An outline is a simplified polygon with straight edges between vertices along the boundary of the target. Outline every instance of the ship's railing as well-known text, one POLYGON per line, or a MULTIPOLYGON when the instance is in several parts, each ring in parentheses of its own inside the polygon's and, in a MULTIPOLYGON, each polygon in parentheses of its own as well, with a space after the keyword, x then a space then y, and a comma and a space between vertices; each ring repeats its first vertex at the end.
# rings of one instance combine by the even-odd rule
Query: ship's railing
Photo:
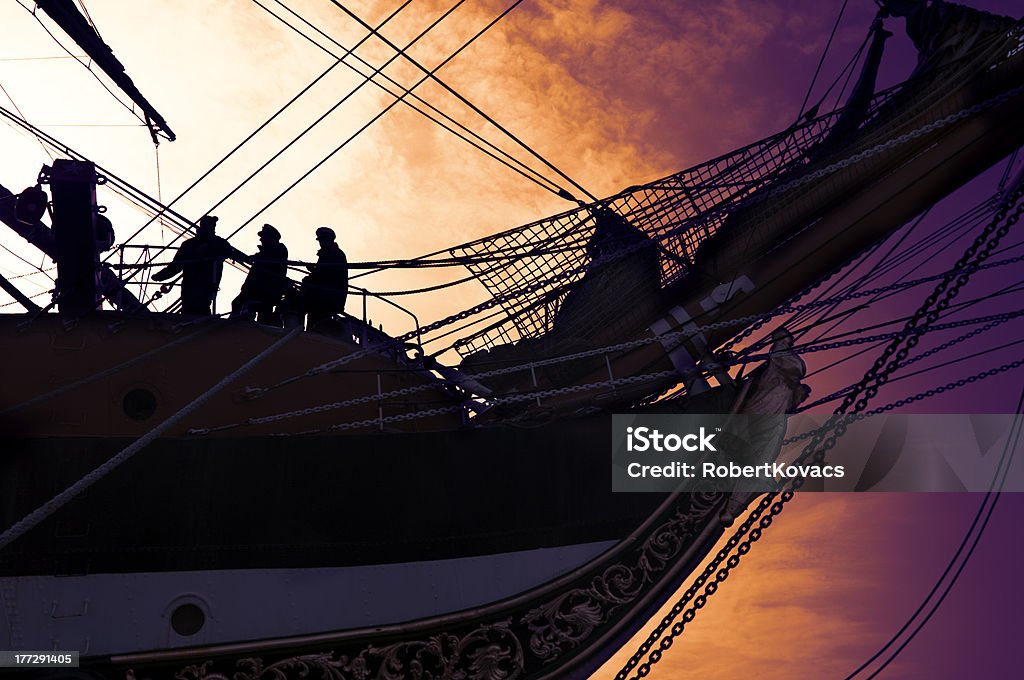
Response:
MULTIPOLYGON (((390 336, 373 328, 369 304, 371 298, 394 309, 410 318, 416 333, 416 345, 422 348, 421 325, 417 315, 409 309, 388 298, 372 292, 364 288, 349 284, 349 294, 362 297, 361 310, 361 325, 358 317, 348 314, 343 316, 352 321, 353 339, 360 344, 366 346, 385 343, 391 340, 390 336)), ((151 250, 177 250, 177 246, 157 246, 149 244, 125 244, 118 246, 116 270, 121 272, 139 268, 148 270, 163 265, 152 265, 150 255, 151 250), (141 251, 138 258, 126 257, 126 252, 132 250, 141 251)), ((171 282, 159 284, 153 283, 148 271, 145 275, 128 283, 139 288, 140 299, 145 299, 149 288, 154 286, 163 292, 179 285, 171 282)))
POLYGON ((370 298, 383 302, 402 313, 409 316, 412 320, 416 335, 416 343, 422 352, 422 346, 421 325, 417 316, 409 309, 387 298, 363 288, 349 284, 350 294, 362 296, 362 321, 363 327, 361 335, 357 335, 357 340, 363 345, 379 344, 374 339, 378 333, 383 342, 391 341, 391 337, 373 328, 372 321, 369 316, 368 303, 370 298))
POLYGON ((151 287, 165 291, 178 286, 180 284, 170 282, 162 283, 152 281, 151 276, 154 270, 164 265, 156 265, 152 263, 154 252, 169 251, 168 255, 173 255, 179 246, 168 245, 168 246, 148 244, 121 244, 116 247, 117 255, 117 264, 112 267, 124 281, 126 286, 132 286, 137 289, 136 296, 145 303, 151 302, 163 296, 162 291, 158 295, 148 296, 151 287), (124 273, 139 269, 143 269, 143 276, 136 279, 129 278, 125 280, 124 273), (126 251, 139 251, 139 257, 133 259, 126 251))

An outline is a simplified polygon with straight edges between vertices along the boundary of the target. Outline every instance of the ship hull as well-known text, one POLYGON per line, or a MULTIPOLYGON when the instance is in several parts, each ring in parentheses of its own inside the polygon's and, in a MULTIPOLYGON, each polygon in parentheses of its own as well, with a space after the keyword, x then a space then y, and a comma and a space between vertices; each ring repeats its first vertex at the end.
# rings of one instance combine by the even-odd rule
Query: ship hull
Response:
MULTIPOLYGON (((25 647, 47 648, 55 638, 95 659, 205 646, 250 644, 265 650, 265 641, 361 630, 365 632, 409 622, 456 617, 524 596, 565 578, 579 586, 583 572, 632 544, 665 504, 666 495, 611 492, 611 417, 604 415, 559 420, 538 428, 494 427, 430 433, 373 433, 343 436, 159 439, 0 552, 0 586, 5 594, 7 635, 25 647), (171 625, 174 612, 184 605, 198 606, 205 624, 187 636, 171 625)), ((8 527, 133 441, 128 438, 10 438, 0 470, 3 527, 8 527)), ((704 508, 691 518, 689 498, 674 505, 690 532, 678 540, 677 551, 708 549, 694 537, 718 523, 718 513, 704 508)), ((727 408, 736 391, 729 387, 704 400, 699 410, 727 408)), ((661 571, 679 567, 674 559, 666 559, 661 571)))
POLYGON ((403 678, 412 673, 422 677, 586 678, 620 648, 678 587, 679 581, 692 571, 720 537, 728 522, 722 519, 725 495, 682 494, 668 497, 651 516, 624 539, 591 560, 538 586, 491 604, 406 623, 235 643, 93 657, 84 665, 89 678, 204 678, 211 677, 256 678, 330 677, 335 678, 403 678))

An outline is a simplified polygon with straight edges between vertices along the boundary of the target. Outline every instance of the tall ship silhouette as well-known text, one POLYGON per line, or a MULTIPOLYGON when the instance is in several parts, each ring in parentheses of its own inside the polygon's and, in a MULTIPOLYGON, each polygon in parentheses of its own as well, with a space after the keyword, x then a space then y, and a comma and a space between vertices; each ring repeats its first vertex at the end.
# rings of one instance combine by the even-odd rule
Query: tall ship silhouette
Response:
MULTIPOLYGON (((849 380, 827 400, 808 394, 802 328, 825 329, 836 309, 866 309, 873 296, 910 286, 838 288, 827 285, 948 196, 1024 146, 1024 24, 954 3, 885 2, 849 70, 850 92, 832 111, 814 107, 787 129, 689 169, 598 199, 557 190, 575 206, 563 213, 422 257, 378 266, 464 268, 488 290, 489 299, 464 311, 390 335, 353 309, 313 326, 292 313, 273 326, 234 314, 186 316, 176 310, 176 280, 153 284, 152 274, 169 259, 163 248, 135 265, 125 265, 100 204, 106 191, 128 195, 188 237, 197 225, 5 109, 3 115, 60 154, 20 193, 0 186, 0 221, 55 263, 57 275, 49 305, 30 298, 7 276, 0 286, 24 310, 0 315, 0 340, 7 358, 0 402, 0 594, 6 638, 12 649, 79 649, 82 666, 54 678, 458 678, 492 680, 587 676, 608 660, 691 575, 697 578, 680 612, 733 561, 735 550, 782 510, 799 484, 772 492, 614 493, 610 481, 611 414, 787 414, 825 402, 838 413, 860 413, 905 356, 902 346, 938 323, 928 308, 879 340, 886 348, 872 375, 849 380), (919 63, 909 80, 880 92, 875 86, 892 16, 905 18, 919 63), (693 573, 727 531, 740 533, 710 571, 693 573)), ((954 268, 924 281, 934 306, 982 269, 1015 263, 996 249, 1023 209, 1024 180, 1009 171, 968 225, 977 239, 954 268)), ((73 2, 36 3, 136 104, 155 138, 175 135, 73 2)), ((653 661, 637 655, 619 676, 650 672, 653 661)), ((780 440, 765 435, 757 444, 777 456, 780 440)), ((821 436, 805 455, 828 456, 821 436)), ((986 324, 1013 319, 1013 310, 999 310, 986 324)))

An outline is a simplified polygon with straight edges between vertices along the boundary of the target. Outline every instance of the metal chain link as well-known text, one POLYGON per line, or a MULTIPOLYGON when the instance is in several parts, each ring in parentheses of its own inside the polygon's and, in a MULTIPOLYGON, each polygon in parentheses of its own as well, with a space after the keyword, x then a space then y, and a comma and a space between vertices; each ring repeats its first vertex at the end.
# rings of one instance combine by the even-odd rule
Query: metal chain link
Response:
MULTIPOLYGON (((801 312, 889 292, 911 288, 929 282, 941 279, 951 273, 966 273, 1005 266, 1024 261, 1024 255, 985 264, 951 270, 926 277, 848 293, 803 304, 780 307, 767 314, 753 314, 735 319, 710 323, 699 327, 700 332, 707 332, 774 318, 782 315, 801 312)), ((608 353, 632 349, 645 345, 687 339, 693 332, 674 331, 654 337, 642 338, 603 347, 536 361, 478 374, 466 374, 470 377, 480 379, 608 353)), ((305 372, 264 388, 247 387, 247 397, 251 399, 259 398, 270 391, 303 378, 330 372, 363 357, 375 354, 396 344, 397 341, 361 350, 332 361, 310 368, 305 372)))
MULTIPOLYGON (((1024 310, 1000 315, 994 315, 995 320, 987 324, 939 345, 921 354, 907 360, 901 367, 906 367, 935 355, 952 347, 982 334, 1022 314, 1024 310)), ((848 392, 852 387, 847 386, 798 409, 798 413, 807 411, 815 407, 831 401, 848 392)))
MULTIPOLYGON (((820 179, 927 134, 931 133, 1006 102, 1024 92, 1024 86, 1020 86, 973 106, 955 113, 800 177, 751 195, 733 205, 716 207, 695 218, 704 220, 740 206, 754 205, 780 193, 820 179)), ((647 247, 645 242, 631 246, 540 280, 522 288, 492 298, 467 309, 411 331, 377 347, 376 351, 397 347, 424 334, 467 319, 479 313, 533 293, 582 273, 593 266, 617 260, 647 247)), ((252 388, 248 396, 255 399, 268 392, 301 379, 338 368, 372 351, 364 350, 312 368, 305 372, 264 388, 252 388)), ((676 236, 680 228, 692 226, 688 223, 658 236, 656 240, 660 242, 676 236)), ((752 321, 756 321, 761 315, 751 315, 752 321)))
MULTIPOLYGON (((920 335, 993 320, 985 326, 935 348, 921 356, 908 360, 904 365, 913 363, 1006 321, 1024 316, 1024 309, 1018 311, 917 328, 911 331, 901 331, 803 347, 790 348, 785 352, 800 354, 824 351, 877 342, 881 340, 905 338, 912 334, 920 335)), ((341 409, 352 406, 381 401, 395 397, 401 397, 438 388, 436 384, 428 383, 375 394, 259 417, 250 418, 242 422, 206 428, 189 429, 189 434, 199 436, 243 426, 259 425, 341 409)), ((610 387, 679 376, 675 370, 621 378, 614 380, 487 398, 487 402, 495 405, 516 403, 605 387, 610 387)), ((424 410, 385 418, 383 422, 398 422, 460 410, 461 405, 448 408, 424 410)), ((767 352, 720 364, 725 367, 770 358, 774 352, 767 352)), ((346 427, 332 426, 328 431, 345 430, 381 422, 380 418, 346 423, 346 427)), ((522 365, 474 375, 473 378, 484 378, 524 370, 522 365)), ((820 429, 783 440, 783 445, 795 443, 825 429, 820 429)), ((920 395, 910 400, 915 401, 925 397, 920 395)))
MULTIPOLYGON (((845 421, 849 424, 862 420, 868 417, 891 411, 895 409, 957 389, 1014 369, 1024 366, 1024 360, 1016 360, 991 369, 932 388, 898 400, 884 406, 867 411, 846 416, 845 421)), ((809 438, 826 431, 827 425, 822 427, 784 439, 781 445, 786 446, 809 438)))
MULTIPOLYGON (((803 354, 827 351, 892 339, 907 337, 911 334, 923 335, 979 323, 992 322, 983 327, 933 349, 923 355, 907 361, 904 365, 908 365, 1009 320, 1024 316, 1024 309, 1013 312, 991 315, 917 328, 911 331, 899 331, 812 345, 794 347, 786 350, 790 353, 803 354)), ((190 429, 188 434, 201 436, 214 432, 218 432, 245 426, 259 425, 336 410, 397 397, 403 397, 439 388, 435 382, 417 385, 294 410, 270 415, 250 418, 240 422, 211 427, 190 429)), ((484 379, 611 352, 646 344, 655 340, 644 339, 542 360, 528 364, 521 364, 466 376, 475 379, 484 379)), ((774 356, 774 352, 768 351, 735 359, 715 362, 720 368, 747 364, 774 356)), ((845 388, 821 400, 826 401, 848 392, 850 388, 845 388)), ((682 337, 688 336, 686 331, 658 336, 663 339, 670 335, 682 337)), ((486 401, 497 404, 501 397, 487 397, 486 401)), ((539 398, 544 394, 530 391, 530 397, 539 398)), ((669 372, 674 376, 679 376, 678 372, 669 372)))
MULTIPOLYGON (((680 611, 682 615, 644 663, 637 663, 679 613, 665 618, 616 676, 616 680, 624 680, 633 668, 637 669, 636 678, 645 677, 696 614, 745 555, 804 483, 803 477, 787 481, 787 488, 779 494, 768 493, 729 540, 727 545, 734 545, 737 554, 726 557, 727 550, 720 551, 693 585, 673 607, 672 612, 680 611), (706 586, 703 594, 694 598, 696 591, 716 569, 715 581, 706 586), (732 540, 740 538, 749 531, 747 538, 736 544, 732 540), (682 609, 692 598, 693 602, 689 609, 682 609), (750 530, 754 521, 759 525, 750 530), (719 569, 724 560, 727 566, 719 569)), ((860 413, 919 341, 920 334, 910 334, 905 339, 908 346, 902 346, 904 338, 894 339, 837 408, 824 427, 817 431, 796 462, 804 462, 809 456, 813 464, 820 464, 848 427, 846 411, 853 406, 854 414, 860 413)), ((958 261, 953 270, 963 270, 973 259, 978 264, 983 263, 1024 211, 1024 203, 1019 204, 1014 214, 1000 226, 1012 206, 1020 201, 1024 188, 1018 188, 997 211, 994 217, 958 261)), ((904 327, 905 332, 914 331, 923 320, 925 327, 937 318, 970 279, 970 272, 957 275, 947 274, 926 299, 904 327)), ((964 378, 966 384, 994 375, 999 369, 991 369, 971 380, 964 378)), ((902 400, 891 405, 892 409, 911 402, 902 400)), ((940 390, 929 390, 925 395, 935 396, 940 390)), ((1024 365, 1023 359, 1008 366, 1024 365)))
MULTIPOLYGON (((532 401, 539 399, 579 393, 606 388, 610 388, 658 380, 679 375, 673 370, 588 383, 510 395, 487 400, 491 405, 504 405, 532 401)), ((390 416, 374 418, 337 424, 326 427, 304 431, 296 434, 303 435, 342 431, 385 423, 407 421, 441 414, 461 411, 464 405, 459 405, 441 407, 390 416)), ((290 436, 290 433, 277 433, 272 436, 290 436)), ((375 395, 372 400, 377 400, 375 395)))

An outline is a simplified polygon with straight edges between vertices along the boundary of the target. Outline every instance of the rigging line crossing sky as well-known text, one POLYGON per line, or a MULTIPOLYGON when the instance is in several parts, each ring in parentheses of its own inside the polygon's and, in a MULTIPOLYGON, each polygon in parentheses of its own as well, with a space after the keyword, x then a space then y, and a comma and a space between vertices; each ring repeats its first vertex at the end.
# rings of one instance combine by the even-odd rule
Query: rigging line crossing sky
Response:
MULTIPOLYGON (((13 123, 54 150, 70 158, 86 161, 90 160, 86 156, 42 130, 33 124, 0 105, 0 116, 13 123)), ((94 163, 97 171, 106 177, 109 183, 133 194, 132 200, 136 200, 144 204, 148 204, 151 210, 160 203, 156 199, 132 184, 98 164, 94 163)), ((167 208, 166 213, 179 220, 183 224, 188 224, 189 220, 180 214, 167 208)))
MULTIPOLYGON (((327 111, 295 137, 273 156, 207 211, 209 213, 216 209, 243 186, 282 154, 289 148, 313 129, 329 115, 372 81, 373 76, 379 73, 397 59, 399 55, 395 55, 379 66, 371 74, 363 75, 361 81, 327 111)), ((311 170, 297 180, 263 208, 235 229, 227 238, 230 239, 283 196, 324 162, 357 137, 401 100, 396 100, 355 132, 333 152, 326 157, 311 170)), ((465 0, 459 0, 418 34, 406 45, 406 50, 415 44, 455 11, 464 4, 465 0)), ((371 27, 371 35, 379 35, 371 27)))
MULTIPOLYGON (((914 377, 937 370, 942 369, 955 364, 991 354, 1007 348, 1015 346, 1024 343, 1024 339, 1018 339, 971 353, 971 354, 959 356, 941 363, 926 367, 910 373, 904 374, 899 374, 890 380, 890 384, 914 377)), ((984 330, 991 330, 991 327, 984 330)), ((977 375, 980 371, 973 374, 977 375)))
POLYGON ((902 627, 872 656, 850 674, 845 680, 851 680, 888 650, 914 622, 938 591, 949 573, 957 562, 969 540, 971 544, 952 577, 935 603, 902 643, 868 676, 868 680, 875 677, 891 664, 929 621, 946 599, 959 578, 974 552, 987 526, 1001 495, 1001 489, 1020 442, 1022 418, 1020 414, 1024 411, 1024 390, 1022 390, 1014 413, 1018 415, 1015 419, 991 484, 961 544, 932 589, 902 627), (983 514, 979 531, 973 532, 983 514))
MULTIPOLYGON (((211 174, 276 119, 339 64, 346 55, 342 55, 331 65, 255 129, 205 172, 195 180, 173 200, 162 208, 160 212, 136 230, 124 243, 129 242, 138 236, 144 229, 155 221, 211 174)), ((407 0, 380 22, 379 27, 383 27, 412 2, 407 0)), ((204 214, 208 214, 259 172, 258 170, 204 214)), ((153 256, 157 256, 180 239, 185 234, 179 233, 174 239, 160 247, 153 256)), ((373 35, 372 31, 359 40, 348 52, 355 50, 373 35)), ((289 147, 286 146, 260 168, 264 168, 289 147)), ((330 111, 307 128, 305 134, 330 113, 330 111)), ((132 280, 135 274, 131 273, 124 281, 132 280)), ((190 223, 185 233, 192 231, 190 223)), ((108 261, 112 253, 103 260, 108 261)), ((235 263, 243 267, 245 263, 235 263)))
MULTIPOLYGON (((1024 284, 1015 282, 994 291, 988 292, 977 297, 951 304, 942 312, 938 315, 938 319, 944 319, 958 312, 978 304, 984 303, 1001 296, 1018 292, 1024 284)), ((892 318, 888 320, 863 327, 853 331, 845 331, 838 335, 832 336, 833 339, 844 337, 883 327, 909 319, 909 315, 892 318)), ((911 290, 917 286, 934 281, 946 275, 948 271, 935 276, 918 279, 909 286, 892 289, 885 297, 911 290)), ((1020 263, 1019 257, 992 264, 998 267, 1007 266, 1020 263)))
MULTIPOLYGON (((953 238, 943 245, 934 253, 924 258, 918 263, 903 272, 893 283, 898 283, 905 280, 922 266, 936 258, 942 253, 946 251, 961 238, 966 234, 962 233, 959 237, 953 238)), ((910 261, 910 255, 903 255, 897 254, 895 260, 887 263, 884 258, 876 264, 878 271, 874 274, 877 279, 893 270, 897 266, 910 261)), ((881 292, 869 299, 865 304, 871 305, 895 295, 895 291, 881 292)), ((927 248, 936 243, 936 239, 931 239, 928 235, 919 240, 920 247, 914 254, 926 252, 927 248)), ((962 231, 964 227, 971 229, 977 226, 982 221, 980 216, 971 221, 967 221, 958 229, 962 231)), ((824 331, 821 335, 830 332, 849 319, 843 319, 824 331)), ((913 225, 912 229, 917 227, 926 215, 922 215, 920 219, 913 225)), ((949 230, 946 226, 942 231, 949 230)))
MULTIPOLYGON (((20 108, 8 92, 1 82, 0 85, 0 89, 11 104, 15 111, 24 119, 25 117, 20 108)), ((46 155, 53 161, 54 157, 51 151, 41 141, 37 139, 37 141, 46 155)))
MULTIPOLYGON (((888 254, 878 263, 879 269, 874 275, 876 279, 885 275, 901 264, 937 245, 941 246, 939 250, 902 273, 893 283, 898 283, 905 280, 913 273, 929 262, 964 236, 966 230, 972 229, 983 219, 992 213, 983 213, 993 205, 993 199, 989 198, 962 213, 938 229, 931 230, 904 250, 897 253, 895 259, 887 263, 888 254), (959 230, 960 235, 941 245, 942 239, 948 236, 955 236, 959 230)), ((892 296, 904 289, 897 288, 878 292, 868 303, 874 303, 892 296)), ((801 323, 814 314, 813 308, 793 316, 786 324, 801 323)), ((770 340, 770 334, 762 337, 748 347, 747 351, 757 348, 770 340)), ((845 274, 817 295, 815 299, 819 299, 826 293, 832 290, 847 275, 845 274)), ((840 295, 849 292, 854 284, 850 284, 841 290, 840 295)), ((917 217, 917 222, 911 227, 912 231, 928 213, 917 217)))
MULTIPOLYGON (((815 295, 813 300, 819 300, 832 291, 876 253, 886 241, 881 241, 869 247, 853 262, 847 266, 842 267, 840 276, 826 287, 821 288, 815 295)), ((839 303, 828 308, 824 309, 817 313, 809 309, 805 315, 797 314, 786 321, 785 325, 794 335, 794 340, 798 342, 809 329, 806 328, 794 332, 793 326, 816 314, 820 323, 822 318, 830 315, 837 307, 839 303)), ((840 295, 857 289, 866 283, 870 271, 838 291, 840 295)), ((888 254, 882 258, 883 262, 888 254)), ((752 343, 752 347, 758 343, 752 343)))
MULTIPOLYGON (((462 131, 462 134, 406 99, 403 103, 435 124, 532 182, 552 193, 559 196, 562 189, 559 185, 458 121, 415 93, 410 93, 409 98, 421 104, 462 131), (475 143, 470 137, 477 139, 475 143), (481 144, 490 148, 485 149, 481 144)), ((259 0, 251 0, 257 5, 286 26, 330 56, 336 56, 334 52, 267 7, 259 0)), ((274 0, 277 4, 339 48, 345 49, 343 45, 280 0, 274 0)), ((401 96, 373 79, 372 84, 393 97, 401 96)), ((379 76, 396 87, 403 88, 398 81, 382 72, 379 76)), ((350 55, 364 66, 373 69, 372 65, 357 54, 350 55)), ((360 76, 365 76, 362 70, 346 62, 342 63, 360 76)))
MULTIPOLYGON (((877 348, 883 341, 875 343, 870 343, 868 347, 823 366, 808 374, 810 376, 822 373, 865 353, 877 348)), ((820 342, 835 342, 853 335, 858 335, 863 332, 873 330, 907 320, 911 317, 906 316, 883 323, 873 325, 856 332, 847 332, 824 339, 820 342)), ((1017 314, 995 320, 985 327, 973 330, 960 336, 950 343, 955 344, 961 340, 974 337, 1001 324, 1016 318, 1017 314)), ((844 388, 806 406, 801 406, 800 411, 808 409, 831 400, 835 397, 844 394, 848 390, 844 388)), ((992 298, 987 296, 964 303, 960 303, 955 311, 961 311, 970 307, 979 302, 987 301, 992 298)), ((923 353, 908 359, 904 366, 928 357, 933 350, 931 349, 923 353)), ((744 356, 740 360, 744 362, 752 362, 757 358, 744 356)), ((996 296, 1019 291, 1018 290, 1001 292, 996 296)), ((943 347, 953 346, 944 342, 943 347)), ((940 318, 946 318, 950 314, 946 314, 940 318)), ((990 318, 985 316, 982 320, 990 318)))
MULTIPOLYGON (((855 384, 840 406, 834 411, 835 415, 846 414, 852 406, 854 414, 861 412, 877 393, 879 389, 889 381, 889 375, 903 363, 904 359, 901 355, 916 344, 915 336, 910 336, 906 340, 896 339, 889 343, 860 381, 855 384)), ((927 328, 931 323, 929 318, 934 307, 941 310, 954 298, 969 277, 965 275, 958 279, 956 286, 947 290, 945 285, 936 288, 935 292, 924 301, 904 328, 909 330, 915 327, 920 320, 925 322, 920 328, 927 328)), ((703 603, 699 599, 684 615, 682 620, 674 626, 671 634, 662 638, 659 648, 651 652, 647 660, 638 670, 637 677, 643 677, 660 658, 672 641, 682 630, 688 620, 692 620, 703 603)), ((826 444, 819 452, 817 448, 823 439, 816 436, 804 449, 798 460, 803 460, 815 450, 815 457, 824 456, 830 446, 826 444)), ((691 591, 687 591, 663 623, 666 627, 691 598, 691 591)), ((738 553, 730 558, 729 567, 723 570, 724 576, 728 576, 729 570, 739 564, 745 552, 742 547, 738 553)), ((783 493, 777 505, 779 512, 793 496, 793 491, 798 485, 783 493)), ((717 590, 717 581, 705 588, 702 598, 711 597, 717 590)), ((617 677, 625 676, 636 664, 632 658, 621 670, 617 677)), ((776 514, 773 507, 773 513, 767 517, 769 524, 762 524, 760 528, 767 529, 776 514)), ((745 532, 745 522, 733 535, 740 536, 745 532)), ((965 259, 974 255, 976 248, 970 248, 965 255, 965 259)), ((633 658, 642 657, 646 650, 642 647, 633 658)), ((749 515, 749 520, 755 520, 758 514, 756 510, 749 515)), ((831 443, 843 433, 838 431, 834 438, 828 439, 831 443)), ((746 545, 750 546, 750 541, 760 538, 759 534, 749 539, 746 545)), ((766 498, 769 505, 775 494, 769 494, 766 498)), ((653 633, 647 642, 652 643, 657 636, 653 633)), ((759 508, 763 511, 768 506, 763 502, 759 508)), ((903 649, 905 642, 896 653, 903 649)))
MULTIPOLYGON (((366 85, 371 79, 367 76, 328 110, 296 136, 207 210, 202 214, 210 214, 219 207, 284 153, 366 85)), ((237 227, 226 238, 231 239, 308 176, 381 117, 399 101, 395 101, 360 128, 344 142, 309 171, 297 180, 266 205, 237 227)), ((411 46, 428 33, 467 0, 458 0, 447 12, 433 22, 410 42, 407 47, 411 46)), ((378 72, 397 59, 397 55, 377 68, 378 72)), ((167 245, 171 245, 181 237, 180 235, 167 245)))
MULTIPOLYGON (((490 116, 434 74, 437 68, 429 72, 423 65, 400 49, 383 35, 375 33, 380 40, 399 53, 406 60, 447 91, 472 110, 482 117, 544 164, 582 192, 592 201, 597 202, 598 198, 579 184, 490 116)), ((336 0, 329 0, 336 6, 365 28, 372 31, 368 24, 342 4, 336 0)), ((580 202, 574 197, 568 195, 562 197, 570 200, 580 202)))
MULTIPOLYGON (((881 269, 897 249, 914 231, 923 221, 929 213, 930 209, 919 215, 881 258, 871 266, 869 270, 839 290, 839 294, 850 292, 882 276, 881 269)), ((881 241, 867 251, 860 260, 847 269, 837 280, 817 294, 817 299, 832 291, 869 259, 884 245, 886 241, 881 241)), ((802 322, 815 315, 812 313, 805 316, 795 315, 793 319, 787 320, 787 325, 802 322)), ((818 337, 825 335, 843 323, 849 317, 838 320, 818 337)), ((794 336, 798 340, 813 327, 813 322, 794 336)), ((818 315, 820 324, 821 317, 837 307, 833 306, 830 310, 824 311, 818 315)))
MULTIPOLYGON (((793 132, 790 128, 698 165, 643 185, 632 185, 605 199, 608 202, 628 195, 644 187, 676 190, 680 188, 674 183, 662 186, 667 181, 689 173, 699 168, 714 165, 720 161, 730 157, 736 158, 731 166, 718 172, 732 171, 738 166, 750 161, 742 153, 754 148, 776 142, 793 132)), ((741 201, 748 197, 753 188, 750 182, 737 182, 729 186, 745 187, 729 197, 716 199, 714 207, 702 208, 697 214, 679 221, 672 228, 656 236, 659 241, 666 241, 676 235, 683 229, 689 229, 696 220, 704 221, 721 213, 723 205, 741 201)), ((500 238, 532 228, 543 222, 551 222, 579 211, 569 210, 560 214, 513 228, 459 245, 442 249, 414 258, 418 260, 429 258, 456 248, 464 248, 500 238)), ((661 200, 660 205, 664 210, 679 206, 688 198, 676 193, 670 198, 661 200)), ((579 220, 568 233, 578 231, 586 225, 586 220, 579 220)), ((770 176, 766 175, 758 178, 754 184, 761 184, 770 176)), ((524 248, 523 244, 514 244, 508 249, 515 250, 524 248)), ((373 270, 356 275, 356 277, 371 274, 378 270, 373 270)), ((776 169, 771 176, 777 175, 782 169, 776 169)), ((820 119, 826 119, 831 114, 824 114, 820 119)), ((559 239, 559 235, 547 239, 559 239)))
MULTIPOLYGON (((1016 284, 999 291, 953 305, 939 318, 942 319, 962 310, 1007 294, 1018 292, 1016 284)), ((841 364, 846 363, 873 349, 876 346, 870 346, 809 372, 806 377, 811 377, 825 372, 841 364)), ((908 320, 911 316, 907 315, 865 327, 856 331, 848 331, 832 338, 840 338, 866 331, 873 330, 908 320)), ((920 355, 908 359, 907 364, 912 363, 928 356, 932 350, 928 350, 920 355)), ((827 400, 823 399, 803 407, 799 410, 805 410, 827 400)))
MULTIPOLYGON (((939 315, 939 320, 945 319, 959 312, 979 304, 990 301, 996 298, 1021 291, 1020 284, 1012 284, 998 291, 952 305, 943 313, 939 315)), ((873 345, 818 368, 807 374, 807 378, 820 374, 841 364, 846 363, 878 346, 873 345)), ((874 330, 903 321, 909 320, 910 316, 905 316, 862 328, 857 331, 846 332, 833 337, 834 339, 845 337, 866 331, 874 330)), ((906 360, 905 366, 933 355, 935 347, 906 360)), ((801 407, 802 411, 830 400, 835 395, 845 393, 844 389, 815 402, 801 407)), ((971 331, 960 338, 974 337, 978 333, 971 331)), ((945 343, 941 347, 952 346, 945 343)))
MULTIPOLYGON (((565 277, 565 273, 547 279, 543 282, 536 283, 526 287, 528 288, 532 288, 542 283, 546 284, 565 277)), ((511 297, 519 297, 525 289, 519 289, 519 292, 506 293, 502 298, 511 297)), ((535 303, 529 303, 524 309, 520 309, 516 314, 520 314, 524 312, 529 308, 530 304, 537 304, 535 303)), ((945 276, 945 273, 937 275, 937 277, 927 277, 927 280, 933 280, 945 276)), ((486 308, 483 306, 497 302, 493 300, 489 303, 482 304, 473 309, 482 308, 486 308)), ((578 267, 572 271, 580 269, 578 267)), ((983 265, 981 268, 985 268, 983 265)))
POLYGON ((144 125, 148 125, 144 117, 140 116, 134 105, 124 102, 100 77, 92 68, 91 64, 78 57, 60 41, 57 37, 43 21, 38 14, 36 6, 30 8, 24 5, 21 0, 17 0, 18 5, 30 13, 33 17, 56 44, 72 58, 83 66, 110 96, 144 125))
MULTIPOLYGON (((441 69, 459 54, 522 3, 523 0, 517 0, 515 2, 462 45, 426 75, 415 83, 398 99, 391 103, 369 121, 357 130, 331 152, 268 203, 235 229, 227 238, 231 238, 273 205, 295 187, 314 172, 359 135, 401 102, 404 97, 430 78, 431 74, 441 69)), ((459 5, 464 1, 460 0, 459 5)))
MULTIPOLYGON (((827 41, 826 42, 820 58, 809 85, 807 92, 801 105, 796 120, 800 119, 810 98, 819 75, 824 64, 848 4, 848 0, 844 0, 827 41)), ((823 98, 827 96, 827 91, 823 98)))
MULTIPOLYGON (((999 290, 965 301, 950 305, 948 309, 939 315, 940 320, 970 307, 1009 293, 1017 292, 1018 285, 1010 285, 999 290)), ((831 338, 836 339, 879 328, 909 319, 909 316, 895 318, 881 323, 863 327, 855 331, 844 332, 831 338)), ((886 299, 910 288, 905 286, 898 286, 893 288, 885 287, 875 294, 871 299, 871 303, 886 299)), ((872 349, 868 347, 809 373, 808 377, 815 375, 835 366, 852 360, 872 349)), ((945 274, 941 274, 924 278, 911 283, 916 286, 933 280, 937 277, 945 274)), ((754 351, 763 343, 763 339, 757 342, 753 343, 743 351, 747 352, 754 351)), ((988 263, 997 266, 1013 264, 1017 261, 1013 258, 1004 261, 988 263)), ((903 275, 889 286, 895 286, 905 279, 907 275, 903 275)), ((945 251, 955 240, 943 247, 945 251)), ((787 321, 787 325, 792 323, 792 319, 787 321)))
MULTIPOLYGON (((172 228, 181 229, 175 239, 179 238, 185 233, 191 222, 185 217, 120 177, 94 162, 97 173, 104 176, 108 181, 108 186, 116 193, 143 210, 152 213, 159 209, 163 210, 163 215, 169 215, 180 222, 176 225, 172 224, 172 228)), ((90 160, 83 155, 27 121, 22 117, 16 115, 4 107, 0 105, 0 115, 29 133, 37 140, 68 157, 86 161, 90 160)), ((231 261, 232 266, 238 268, 242 266, 231 261)))

